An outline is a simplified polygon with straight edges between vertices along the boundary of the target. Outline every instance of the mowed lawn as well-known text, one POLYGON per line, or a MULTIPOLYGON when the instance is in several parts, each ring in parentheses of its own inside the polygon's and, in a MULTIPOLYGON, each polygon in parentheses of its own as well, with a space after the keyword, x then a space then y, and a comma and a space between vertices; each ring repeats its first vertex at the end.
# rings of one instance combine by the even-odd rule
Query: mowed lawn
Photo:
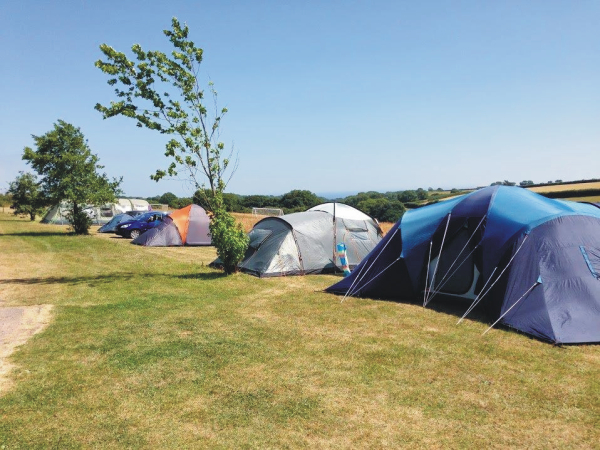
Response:
POLYGON ((260 279, 242 274, 226 277, 206 265, 216 256, 213 248, 149 249, 131 245, 126 240, 104 236, 66 236, 65 227, 41 225, 0 213, 0 298, 6 306, 54 304, 52 324, 12 355, 14 387, 0 398, 0 448, 438 448, 598 448, 600 437, 600 346, 556 347, 507 330, 494 330, 481 337, 488 324, 469 319, 458 327, 456 315, 412 304, 347 298, 342 304, 340 298, 320 291, 339 279, 333 275, 260 279))

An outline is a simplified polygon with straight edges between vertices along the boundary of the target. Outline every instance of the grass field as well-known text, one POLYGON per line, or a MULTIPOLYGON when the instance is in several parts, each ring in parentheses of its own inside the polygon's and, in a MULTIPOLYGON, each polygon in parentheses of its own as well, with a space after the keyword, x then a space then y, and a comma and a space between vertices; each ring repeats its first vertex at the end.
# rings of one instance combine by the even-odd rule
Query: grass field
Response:
POLYGON ((65 227, 41 225, 0 213, 0 298, 6 306, 54 304, 52 323, 12 355, 14 387, 0 398, 0 448, 414 448, 597 448, 600 437, 600 346, 555 347, 507 330, 495 330, 482 337, 487 324, 470 320, 456 327, 457 314, 464 312, 439 304, 425 310, 416 304, 340 298, 320 292, 340 278, 332 276, 317 276, 259 279, 242 274, 226 277, 206 265, 216 256, 213 248, 143 248, 109 236, 66 236, 65 227))

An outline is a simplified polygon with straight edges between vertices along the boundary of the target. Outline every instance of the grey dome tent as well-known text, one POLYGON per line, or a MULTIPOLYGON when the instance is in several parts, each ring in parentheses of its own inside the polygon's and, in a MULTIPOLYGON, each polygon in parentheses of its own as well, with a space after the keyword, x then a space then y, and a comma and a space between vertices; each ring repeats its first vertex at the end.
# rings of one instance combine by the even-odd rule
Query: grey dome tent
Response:
POLYGON ((249 234, 250 242, 247 252, 239 266, 242 271, 260 277, 313 274, 342 271, 337 259, 335 247, 337 243, 344 243, 347 248, 347 259, 351 267, 356 265, 380 242, 382 233, 377 223, 367 215, 347 205, 335 204, 325 204, 308 211, 276 217, 268 217, 258 222, 249 234))
POLYGON ((178 210, 174 211, 166 217, 160 225, 142 234, 132 241, 133 244, 145 246, 181 246, 185 245, 190 246, 211 245, 211 237, 209 231, 210 219, 205 210, 197 205, 193 204, 178 210))

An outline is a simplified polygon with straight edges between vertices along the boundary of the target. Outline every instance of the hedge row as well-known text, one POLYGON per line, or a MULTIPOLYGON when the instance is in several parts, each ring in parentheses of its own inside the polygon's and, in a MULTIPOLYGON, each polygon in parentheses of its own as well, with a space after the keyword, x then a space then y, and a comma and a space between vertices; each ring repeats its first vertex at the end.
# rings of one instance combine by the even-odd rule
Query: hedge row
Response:
POLYGON ((589 189, 569 190, 553 192, 539 192, 539 194, 544 196, 548 198, 553 198, 558 199, 576 197, 583 197, 600 196, 600 191, 599 187, 594 189, 589 189))

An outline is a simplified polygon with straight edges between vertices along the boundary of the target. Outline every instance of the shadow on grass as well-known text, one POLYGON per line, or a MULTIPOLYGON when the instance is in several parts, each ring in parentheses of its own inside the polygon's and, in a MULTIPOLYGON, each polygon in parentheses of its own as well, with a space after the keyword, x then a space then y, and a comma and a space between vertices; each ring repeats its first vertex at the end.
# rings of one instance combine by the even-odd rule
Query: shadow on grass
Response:
POLYGON ((117 273, 113 274, 89 276, 71 277, 58 277, 54 276, 46 277, 18 278, 0 280, 0 285, 7 284, 36 285, 64 284, 73 285, 87 284, 93 286, 111 283, 118 281, 127 281, 136 278, 171 277, 180 279, 201 280, 213 280, 227 277, 224 273, 220 272, 198 273, 193 273, 177 275, 172 275, 145 273, 139 273, 128 272, 124 273, 117 273))
MULTIPOLYGON (((462 318, 465 313, 471 305, 471 301, 465 299, 439 294, 427 304, 426 308, 437 312, 455 316, 458 319, 462 318)), ((477 305, 466 317, 465 320, 474 321, 490 326, 496 319, 490 319, 489 315, 481 305, 477 305)), ((493 328, 518 334, 532 340, 551 344, 555 346, 563 346, 564 344, 557 343, 529 334, 517 329, 498 322, 493 328)), ((416 305, 422 305, 423 299, 406 300, 392 299, 375 299, 378 301, 385 301, 399 304, 416 305)))
POLYGON ((40 232, 24 232, 8 233, 4 233, 0 234, 0 237, 12 236, 31 237, 38 237, 61 236, 75 236, 75 234, 71 232, 65 232, 44 231, 40 232))
MULTIPOLYGON (((473 303, 469 300, 441 295, 437 295, 426 307, 435 311, 456 316, 457 318, 461 318, 472 304, 473 303)), ((467 315, 466 319, 474 320, 485 323, 489 323, 489 317, 482 305, 478 305, 467 315)))
POLYGON ((154 275, 143 274, 143 275, 132 273, 121 273, 117 274, 74 277, 44 277, 22 278, 4 279, 0 280, 0 285, 5 284, 39 285, 52 284, 67 284, 71 285, 88 284, 93 286, 101 284, 105 284, 123 280, 127 281, 137 276, 149 277, 154 275))
MULTIPOLYGON (((426 308, 438 312, 452 315, 458 318, 462 317, 470 306, 472 301, 455 297, 450 297, 439 294, 427 304, 426 308)), ((467 315, 466 320, 473 320, 484 323, 491 323, 488 316, 482 307, 479 305, 467 315)), ((406 300, 390 298, 381 298, 372 300, 417 306, 422 305, 424 301, 421 299, 416 299, 406 300)))
POLYGON ((194 273, 179 275, 174 276, 180 279, 203 280, 213 280, 223 278, 227 276, 224 272, 219 271, 217 272, 208 272, 194 273))

